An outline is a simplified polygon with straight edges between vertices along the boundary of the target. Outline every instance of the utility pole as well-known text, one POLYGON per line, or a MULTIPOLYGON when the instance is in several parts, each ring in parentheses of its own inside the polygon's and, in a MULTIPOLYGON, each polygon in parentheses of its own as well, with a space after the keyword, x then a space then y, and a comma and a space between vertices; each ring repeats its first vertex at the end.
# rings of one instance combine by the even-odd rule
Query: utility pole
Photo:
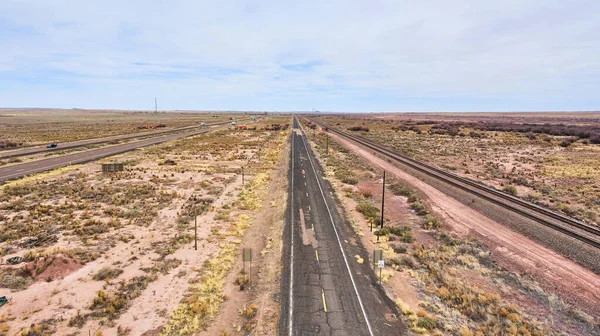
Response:
POLYGON ((244 169, 243 165, 241 169, 242 175, 242 185, 243 185, 245 184, 244 179, 244 169))
POLYGON ((328 144, 329 140, 328 142, 329 137, 330 136, 326 135, 326 158, 328 158, 328 144))
POLYGON ((381 219, 380 228, 383 229, 384 221, 384 208, 385 190, 386 172, 384 169, 383 174, 382 195, 381 217, 381 219))
POLYGON ((157 111, 157 97, 155 97, 155 114, 157 111))

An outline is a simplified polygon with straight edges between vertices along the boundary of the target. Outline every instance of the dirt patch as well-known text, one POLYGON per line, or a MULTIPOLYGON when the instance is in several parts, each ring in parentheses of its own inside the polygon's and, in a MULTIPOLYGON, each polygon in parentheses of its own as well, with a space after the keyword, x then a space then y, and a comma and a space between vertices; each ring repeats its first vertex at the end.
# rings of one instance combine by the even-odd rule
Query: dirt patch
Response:
MULTIPOLYGON (((60 254, 56 254, 58 255, 53 256, 51 261, 47 264, 45 269, 41 273, 36 276, 36 281, 53 281, 58 279, 62 279, 67 276, 81 268, 82 266, 80 263, 70 257, 60 254)), ((44 261, 42 261, 33 264, 38 264, 38 265, 44 261)))

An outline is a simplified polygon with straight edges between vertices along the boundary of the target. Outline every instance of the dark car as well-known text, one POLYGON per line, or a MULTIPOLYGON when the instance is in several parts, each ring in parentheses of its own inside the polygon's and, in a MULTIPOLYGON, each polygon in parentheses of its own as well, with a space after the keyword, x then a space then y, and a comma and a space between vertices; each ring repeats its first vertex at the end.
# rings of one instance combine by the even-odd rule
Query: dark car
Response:
POLYGON ((51 144, 47 144, 46 148, 53 148, 57 147, 57 144, 55 143, 49 143, 51 144))

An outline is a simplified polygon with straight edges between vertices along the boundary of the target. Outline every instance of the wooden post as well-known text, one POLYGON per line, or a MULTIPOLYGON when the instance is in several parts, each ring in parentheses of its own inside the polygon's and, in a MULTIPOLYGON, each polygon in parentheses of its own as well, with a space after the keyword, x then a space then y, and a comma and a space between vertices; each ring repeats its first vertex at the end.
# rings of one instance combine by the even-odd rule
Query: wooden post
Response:
POLYGON ((194 229, 194 233, 195 231, 194 238, 195 244, 194 246, 196 251, 197 249, 197 218, 198 212, 197 214, 197 209, 195 209, 195 213, 194 222, 195 222, 194 229))
POLYGON ((328 142, 329 136, 326 135, 326 156, 328 159, 328 142))
POLYGON ((241 168, 242 172, 242 184, 244 185, 245 184, 244 179, 244 167, 241 168))

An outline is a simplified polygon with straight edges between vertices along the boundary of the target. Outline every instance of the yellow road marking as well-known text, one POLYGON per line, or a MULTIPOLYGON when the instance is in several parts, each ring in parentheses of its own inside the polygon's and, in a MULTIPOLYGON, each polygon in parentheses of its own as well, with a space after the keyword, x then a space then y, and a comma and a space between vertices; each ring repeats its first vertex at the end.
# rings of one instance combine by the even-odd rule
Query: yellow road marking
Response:
POLYGON ((324 309, 325 312, 327 312, 327 308, 325 296, 324 294, 324 290, 322 288, 322 297, 324 309))
POLYGON ((306 194, 307 198, 309 196, 307 192, 306 194))
POLYGON ((305 183, 305 186, 307 186, 306 180, 304 183, 305 183))
POLYGON ((310 204, 308 207, 309 211, 311 210, 310 204))
POLYGON ((316 260, 319 261, 318 252, 319 251, 315 250, 316 260))

